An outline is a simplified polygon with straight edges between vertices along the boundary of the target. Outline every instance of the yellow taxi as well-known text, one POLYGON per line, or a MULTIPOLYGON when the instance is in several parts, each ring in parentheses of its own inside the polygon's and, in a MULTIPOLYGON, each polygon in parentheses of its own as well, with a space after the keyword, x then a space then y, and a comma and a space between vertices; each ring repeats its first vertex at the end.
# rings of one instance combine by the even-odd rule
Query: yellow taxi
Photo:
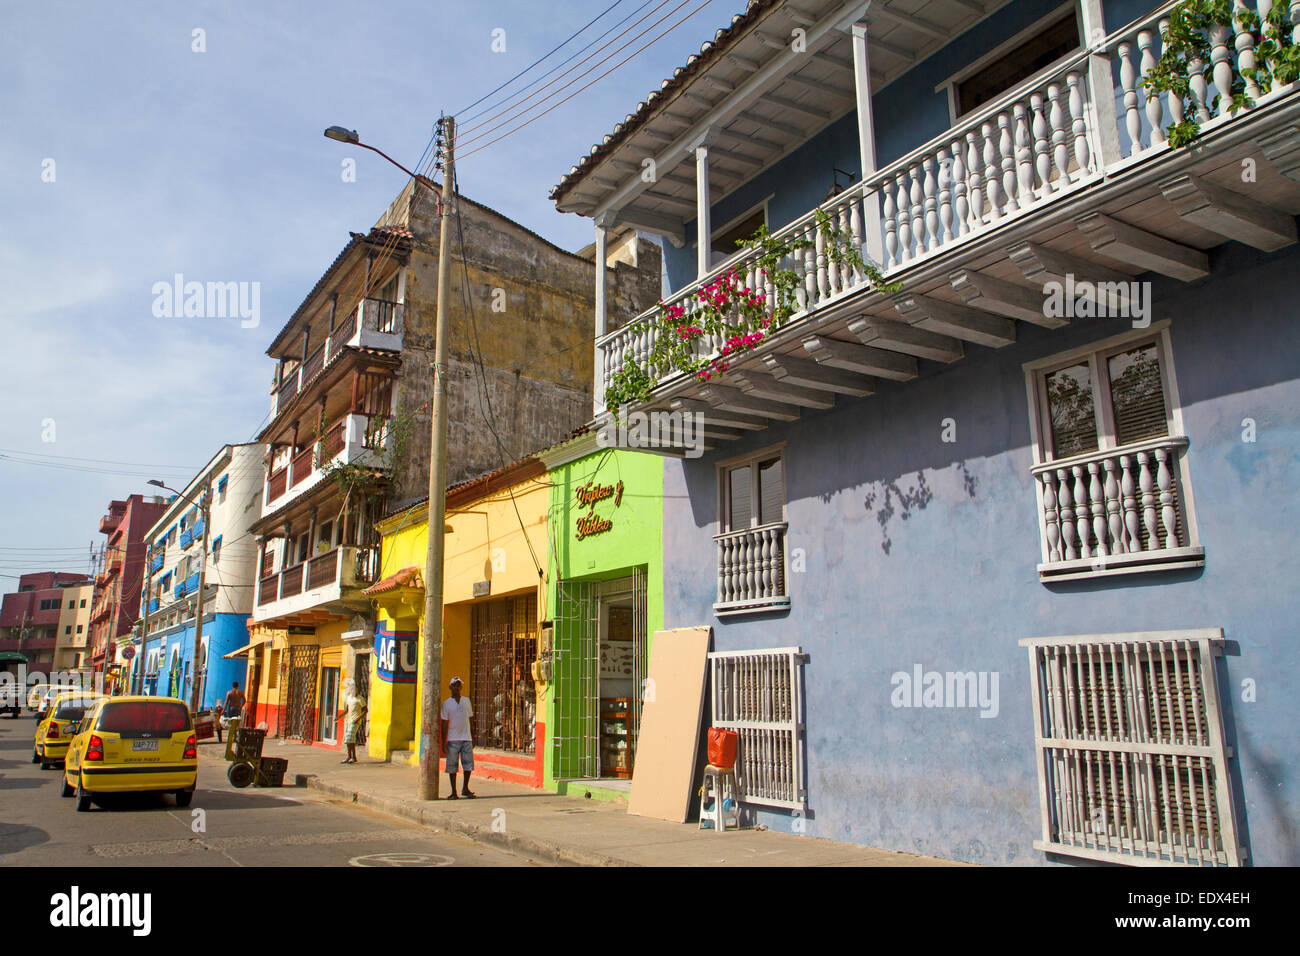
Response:
POLYGON ((77 811, 87 811, 98 796, 109 793, 152 791, 173 793, 178 807, 190 805, 197 780, 197 748, 191 713, 185 700, 167 697, 124 696, 98 699, 84 715, 69 746, 65 760, 62 796, 77 796, 77 811))
POLYGON ((39 763, 44 770, 62 764, 75 729, 85 714, 100 696, 91 691, 60 692, 45 711, 36 729, 32 763, 39 763))

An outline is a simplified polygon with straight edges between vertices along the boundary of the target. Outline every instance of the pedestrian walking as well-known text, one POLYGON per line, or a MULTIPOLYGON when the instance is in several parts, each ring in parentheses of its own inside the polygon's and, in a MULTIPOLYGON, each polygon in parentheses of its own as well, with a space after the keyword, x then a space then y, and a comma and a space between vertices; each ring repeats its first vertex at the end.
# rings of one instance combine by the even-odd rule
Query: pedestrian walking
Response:
POLYGON ((218 708, 216 713, 215 728, 219 743, 223 742, 222 730, 225 725, 223 719, 227 721, 240 716, 244 701, 244 696, 239 687, 238 681, 233 681, 231 690, 226 694, 223 706, 218 708))
POLYGON ((440 714, 441 736, 443 743, 443 751, 446 756, 446 771, 450 778, 451 787, 448 799, 458 799, 456 790, 457 762, 465 774, 464 785, 460 795, 469 798, 477 796, 469 788, 470 778, 474 768, 471 726, 470 720, 473 716, 473 708, 469 700, 461 696, 462 680, 455 676, 449 683, 451 697, 443 701, 440 714))
POLYGON ((347 758, 341 762, 345 764, 357 762, 356 747, 363 723, 367 704, 365 698, 358 693, 356 681, 350 677, 344 684, 344 709, 340 712, 345 716, 344 741, 347 746, 347 758))

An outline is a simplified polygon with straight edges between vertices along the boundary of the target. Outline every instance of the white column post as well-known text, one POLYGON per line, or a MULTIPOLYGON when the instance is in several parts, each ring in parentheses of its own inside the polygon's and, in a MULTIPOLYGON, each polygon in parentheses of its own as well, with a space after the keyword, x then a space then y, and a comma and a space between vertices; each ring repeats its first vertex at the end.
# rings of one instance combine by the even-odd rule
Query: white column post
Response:
POLYGON ((1087 87, 1092 116, 1096 124, 1096 149, 1099 154, 1098 166, 1103 170, 1121 160, 1118 120, 1115 107, 1115 87, 1111 57, 1103 45, 1107 34, 1104 22, 1102 0, 1080 0, 1081 23, 1086 47, 1090 52, 1087 75, 1087 87))
POLYGON ((697 277, 702 278, 711 270, 711 211, 708 166, 709 147, 716 141, 716 131, 711 128, 695 143, 697 203, 697 277))
POLYGON ((594 219, 596 234, 594 263, 595 268, 595 343, 593 359, 593 415, 599 415, 604 408, 603 397, 605 375, 603 350, 600 341, 607 334, 607 256, 608 234, 616 218, 614 212, 606 211, 594 219))
MULTIPOLYGON (((861 180, 865 182, 877 169, 868 42, 868 21, 860 20, 851 24, 852 46, 860 156, 861 180)), ((881 224, 880 198, 872 193, 863 196, 863 214, 864 258, 877 266, 884 262, 883 238, 881 224)))

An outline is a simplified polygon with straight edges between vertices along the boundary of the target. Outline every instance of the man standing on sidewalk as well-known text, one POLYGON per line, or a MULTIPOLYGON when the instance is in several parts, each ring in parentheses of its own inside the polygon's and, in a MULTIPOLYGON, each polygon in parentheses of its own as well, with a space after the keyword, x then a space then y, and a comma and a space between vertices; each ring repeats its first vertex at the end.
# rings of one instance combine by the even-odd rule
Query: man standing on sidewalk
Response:
POLYGON ((469 700, 461 696, 462 680, 456 676, 450 682, 451 697, 443 701, 440 714, 441 734, 446 761, 446 771, 450 778, 450 791, 448 799, 458 799, 456 790, 457 758, 465 774, 464 786, 461 795, 473 799, 476 795, 468 788, 473 767, 472 734, 470 720, 473 716, 473 709, 469 700))

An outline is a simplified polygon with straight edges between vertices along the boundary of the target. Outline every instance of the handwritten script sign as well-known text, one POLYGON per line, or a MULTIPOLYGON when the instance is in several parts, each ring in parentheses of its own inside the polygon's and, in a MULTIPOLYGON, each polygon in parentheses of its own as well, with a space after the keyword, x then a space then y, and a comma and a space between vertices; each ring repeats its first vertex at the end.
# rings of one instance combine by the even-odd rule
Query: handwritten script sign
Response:
POLYGON ((595 506, 599 502, 613 497, 614 508, 620 507, 625 485, 620 479, 615 485, 599 485, 594 480, 575 489, 576 500, 583 507, 588 509, 587 514, 578 517, 576 528, 576 539, 581 540, 589 536, 602 533, 611 530, 613 524, 612 519, 603 518, 595 514, 595 506))

